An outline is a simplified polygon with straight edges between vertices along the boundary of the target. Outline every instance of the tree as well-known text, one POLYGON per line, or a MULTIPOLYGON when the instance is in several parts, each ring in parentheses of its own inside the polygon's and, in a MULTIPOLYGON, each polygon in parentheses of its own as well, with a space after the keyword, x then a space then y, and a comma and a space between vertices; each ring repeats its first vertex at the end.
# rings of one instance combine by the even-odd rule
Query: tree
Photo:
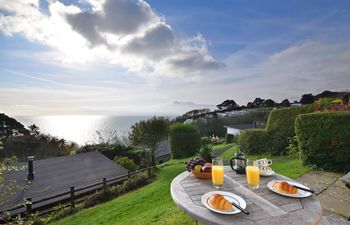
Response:
POLYGON ((290 105, 290 103, 288 99, 284 99, 279 105, 282 107, 289 107, 290 105))
POLYGON ((158 117, 154 116, 153 118, 146 120, 142 120, 134 124, 131 128, 131 133, 129 133, 129 138, 132 144, 136 146, 140 146, 141 147, 150 149, 151 153, 151 164, 156 166, 155 155, 155 150, 158 143, 163 140, 167 138, 169 121, 163 117, 158 117))
POLYGON ((304 94, 301 99, 300 102, 302 105, 310 104, 314 103, 314 96, 311 94, 304 94))
POLYGON ((40 132, 39 131, 39 127, 34 124, 33 124, 29 126, 28 126, 30 134, 31 135, 35 137, 39 136, 40 132))
POLYGON ((348 104, 349 102, 349 94, 344 94, 341 99, 342 99, 343 104, 348 104))
POLYGON ((253 106, 256 108, 264 107, 263 106, 263 104, 265 100, 260 98, 256 98, 253 102, 253 106))
POLYGON ((255 108, 255 106, 252 102, 248 102, 247 104, 247 108, 255 108))
POLYGON ((264 107, 273 107, 277 104, 271 99, 268 99, 264 101, 263 106, 264 107))
POLYGON ((3 137, 8 138, 12 136, 25 135, 29 134, 29 131, 19 122, 13 118, 10 117, 2 113, 0 113, 0 136, 5 136, 3 137))
POLYGON ((238 107, 239 107, 235 101, 233 100, 225 100, 225 101, 218 105, 216 106, 221 110, 232 110, 238 107))

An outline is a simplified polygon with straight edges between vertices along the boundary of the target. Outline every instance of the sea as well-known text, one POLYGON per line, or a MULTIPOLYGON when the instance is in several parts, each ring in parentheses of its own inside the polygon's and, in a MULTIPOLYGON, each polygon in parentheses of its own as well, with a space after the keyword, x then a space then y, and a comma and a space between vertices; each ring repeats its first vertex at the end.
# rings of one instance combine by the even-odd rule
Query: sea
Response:
MULTIPOLYGON (((89 115, 50 115, 46 116, 16 116, 17 120, 27 127, 28 126, 34 124, 38 126, 41 133, 49 134, 56 137, 65 139, 65 140, 74 142, 80 145, 96 143, 103 141, 113 141, 116 137, 122 140, 128 137, 131 130, 131 126, 137 122, 151 118, 152 116, 143 115, 119 116, 89 115)), ((171 119, 175 116, 165 116, 171 119)))

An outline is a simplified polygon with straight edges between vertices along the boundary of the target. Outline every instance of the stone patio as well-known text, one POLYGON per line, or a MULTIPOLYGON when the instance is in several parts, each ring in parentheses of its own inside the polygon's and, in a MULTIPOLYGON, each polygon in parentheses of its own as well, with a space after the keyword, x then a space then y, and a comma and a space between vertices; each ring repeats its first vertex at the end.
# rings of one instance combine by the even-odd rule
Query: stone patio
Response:
POLYGON ((350 189, 347 188, 343 182, 338 179, 344 175, 330 172, 318 171, 312 171, 298 178, 297 181, 304 184, 312 189, 316 190, 316 194, 320 200, 323 210, 323 215, 328 217, 339 218, 346 220, 350 217, 350 189))

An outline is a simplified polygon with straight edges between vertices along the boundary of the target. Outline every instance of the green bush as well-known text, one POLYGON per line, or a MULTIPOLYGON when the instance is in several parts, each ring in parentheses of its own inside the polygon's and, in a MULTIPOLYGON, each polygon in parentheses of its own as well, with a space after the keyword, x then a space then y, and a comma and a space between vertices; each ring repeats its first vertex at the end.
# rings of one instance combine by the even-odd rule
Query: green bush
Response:
POLYGON ((133 172, 133 171, 137 170, 138 167, 137 166, 132 159, 130 159, 127 157, 116 157, 114 160, 114 162, 118 164, 128 170, 133 172))
POLYGON ((205 145, 200 148, 199 153, 202 159, 203 159, 207 162, 211 162, 212 161, 212 157, 211 154, 213 150, 213 146, 209 144, 210 145, 205 145))
POLYGON ((318 112, 315 113, 299 115, 296 120, 295 127, 300 150, 301 150, 305 164, 310 165, 315 165, 320 168, 328 170, 343 172, 348 172, 350 168, 350 112, 318 112))
POLYGON ((146 159, 148 159, 147 154, 147 152, 143 149, 136 147, 132 146, 128 146, 121 144, 120 144, 98 143, 100 144, 88 144, 81 147, 75 152, 77 153, 81 153, 94 151, 98 151, 110 159, 113 160, 117 157, 128 157, 128 158, 133 160, 135 164, 139 165, 148 164, 144 162, 142 162, 146 159))
POLYGON ((185 157, 192 156, 197 152, 200 147, 201 143, 201 140, 200 135, 197 129, 193 126, 189 124, 176 123, 171 126, 170 125, 169 136, 170 141, 171 153, 173 158, 181 158, 185 157))
POLYGON ((267 151, 269 144, 269 137, 268 132, 264 129, 249 129, 241 132, 238 142, 242 149, 242 150, 246 152, 246 154, 259 154, 264 153, 267 151))
POLYGON ((289 144, 289 139, 295 136, 295 130, 294 125, 296 117, 300 114, 310 113, 314 111, 312 104, 307 106, 295 107, 291 107, 279 109, 276 109, 271 112, 269 116, 267 125, 266 129, 270 137, 269 150, 272 154, 286 154, 286 148, 289 144))
POLYGON ((234 139, 234 135, 232 134, 226 134, 225 136, 225 140, 226 144, 233 143, 234 139))
POLYGON ((201 137, 201 146, 203 146, 208 145, 212 143, 210 138, 208 137, 201 137))
POLYGON ((226 134, 225 137, 225 142, 226 144, 233 143, 238 143, 239 135, 240 134, 235 135, 231 134, 226 134))
POLYGON ((47 222, 52 222, 63 218, 73 214, 85 208, 89 208, 94 206, 111 200, 123 194, 136 189, 145 185, 153 181, 148 176, 142 173, 139 173, 127 180, 120 184, 115 185, 108 187, 106 191, 100 190, 92 194, 87 197, 80 203, 76 204, 73 210, 69 207, 65 207, 60 205, 54 208, 54 212, 47 217, 47 222))

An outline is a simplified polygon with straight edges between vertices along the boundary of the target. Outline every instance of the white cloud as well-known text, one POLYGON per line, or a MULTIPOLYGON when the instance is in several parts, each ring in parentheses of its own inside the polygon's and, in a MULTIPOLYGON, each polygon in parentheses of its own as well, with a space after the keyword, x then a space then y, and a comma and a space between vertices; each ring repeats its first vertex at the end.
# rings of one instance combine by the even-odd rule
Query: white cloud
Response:
POLYGON ((224 65, 216 61, 208 51, 205 39, 200 35, 192 39, 185 39, 177 36, 169 24, 163 18, 156 14, 149 4, 143 0, 108 0, 99 2, 94 0, 84 0, 85 4, 90 4, 90 8, 80 8, 75 5, 65 5, 58 1, 49 1, 49 14, 43 14, 38 0, 23 1, 19 0, 0 0, 0 31, 10 36, 16 33, 20 34, 29 40, 51 47, 57 56, 58 51, 61 56, 53 59, 66 63, 84 63, 101 62, 115 64, 134 72, 141 72, 150 75, 180 76, 197 75, 206 70, 215 70, 220 68, 224 65))

